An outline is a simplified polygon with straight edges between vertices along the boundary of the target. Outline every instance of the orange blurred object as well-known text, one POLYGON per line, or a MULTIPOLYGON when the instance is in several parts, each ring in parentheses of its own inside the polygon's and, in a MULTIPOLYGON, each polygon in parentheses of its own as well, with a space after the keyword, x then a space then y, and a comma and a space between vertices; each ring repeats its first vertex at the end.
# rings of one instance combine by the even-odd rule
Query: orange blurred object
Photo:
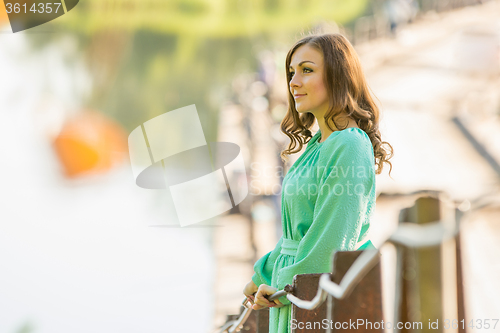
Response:
POLYGON ((126 134, 122 127, 115 122, 94 111, 85 111, 68 121, 63 127, 61 131, 54 141, 54 146, 58 156, 63 166, 66 175, 73 178, 86 174, 103 173, 109 170, 116 164, 122 161, 126 155, 128 150, 126 134))
POLYGON ((5 24, 8 24, 9 22, 9 21, 5 6, 4 7, 4 2, 1 0, 0 1, 0 27, 5 24))

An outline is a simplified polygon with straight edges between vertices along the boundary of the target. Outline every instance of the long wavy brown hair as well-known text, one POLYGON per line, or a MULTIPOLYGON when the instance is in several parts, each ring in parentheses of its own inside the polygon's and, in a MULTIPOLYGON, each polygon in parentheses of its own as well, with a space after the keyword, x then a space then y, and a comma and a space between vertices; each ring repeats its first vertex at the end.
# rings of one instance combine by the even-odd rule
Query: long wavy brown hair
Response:
MULTIPOLYGON (((337 121, 345 115, 355 120, 359 128, 366 132, 372 143, 376 168, 376 174, 381 174, 384 162, 390 165, 389 176, 392 169, 392 163, 388 161, 393 155, 393 148, 388 142, 382 141, 379 129, 379 122, 380 112, 370 92, 358 57, 353 47, 347 39, 341 34, 324 34, 307 36, 298 41, 289 51, 286 58, 286 67, 287 83, 291 81, 292 77, 288 69, 290 65, 292 56, 299 47, 307 44, 323 53, 324 61, 324 69, 323 78, 329 97, 329 108, 325 116, 326 123, 330 130, 335 131, 330 126, 328 119, 332 121, 336 128, 340 130, 347 128, 348 122, 343 127, 338 125, 337 121)), ((288 161, 288 155, 296 153, 302 150, 304 144, 308 143, 312 137, 310 130, 315 120, 315 116, 311 113, 307 112, 299 115, 295 107, 295 100, 289 88, 288 91, 288 110, 281 124, 281 131, 289 137, 291 141, 286 149, 281 152, 282 161, 288 161)))

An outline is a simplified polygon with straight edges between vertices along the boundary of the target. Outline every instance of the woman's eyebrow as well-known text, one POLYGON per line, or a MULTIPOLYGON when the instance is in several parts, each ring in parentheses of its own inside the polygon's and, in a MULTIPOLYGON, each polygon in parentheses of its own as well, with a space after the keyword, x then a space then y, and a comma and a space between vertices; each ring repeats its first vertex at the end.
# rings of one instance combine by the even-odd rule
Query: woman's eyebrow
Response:
MULTIPOLYGON (((307 60, 301 62, 297 65, 300 66, 305 63, 308 62, 313 63, 311 64, 315 64, 314 62, 307 60)), ((293 69, 293 68, 290 64, 289 69, 293 69)))

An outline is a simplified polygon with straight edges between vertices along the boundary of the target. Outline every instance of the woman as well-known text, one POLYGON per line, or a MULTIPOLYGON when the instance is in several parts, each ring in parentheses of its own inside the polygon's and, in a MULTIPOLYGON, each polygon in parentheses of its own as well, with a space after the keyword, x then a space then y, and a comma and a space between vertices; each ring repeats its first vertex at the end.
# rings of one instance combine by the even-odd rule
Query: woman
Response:
POLYGON ((332 256, 335 251, 348 251, 375 247, 366 239, 371 215, 375 206, 375 174, 381 174, 384 162, 392 166, 388 160, 392 155, 392 145, 381 141, 379 129, 379 111, 371 96, 358 58, 351 44, 340 33, 304 37, 293 46, 286 57, 287 79, 289 83, 289 106, 287 114, 281 124, 281 129, 291 140, 289 147, 280 154, 285 161, 288 155, 301 151, 303 145, 307 144, 305 151, 292 166, 283 180, 282 193, 282 215, 283 233, 274 250, 266 254, 254 264, 255 273, 243 292, 251 301, 255 310, 270 307, 270 333, 290 332, 291 306, 285 296, 273 302, 268 301, 265 296, 270 295, 292 283, 295 274, 332 272, 332 256), (320 130, 313 136, 309 130, 316 119, 320 130), (387 144, 390 151, 384 150, 383 145, 387 144))

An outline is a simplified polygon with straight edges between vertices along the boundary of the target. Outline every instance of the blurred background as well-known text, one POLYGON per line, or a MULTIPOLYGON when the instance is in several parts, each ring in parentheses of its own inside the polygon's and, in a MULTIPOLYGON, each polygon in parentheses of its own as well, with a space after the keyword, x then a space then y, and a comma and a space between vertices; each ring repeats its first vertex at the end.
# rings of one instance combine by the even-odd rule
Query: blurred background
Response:
POLYGON ((432 193, 466 210, 462 239, 467 318, 499 318, 500 310, 500 224, 499 195, 500 163, 500 0, 313 0, 309 1, 243 0, 82 0, 73 10, 53 21, 13 34, 3 4, 0 0, 0 171, 3 175, 0 190, 0 333, 65 332, 211 332, 225 323, 227 315, 239 313, 244 285, 250 281, 255 261, 274 247, 281 234, 280 182, 300 152, 284 165, 278 155, 289 143, 278 127, 288 107, 284 64, 286 51, 307 32, 341 32, 349 38, 360 56, 371 89, 381 103, 381 137, 395 148, 391 178, 387 167, 377 178, 377 206, 369 236, 376 246, 397 227, 399 210, 411 205, 418 193, 432 193), (128 158, 127 136, 132 130, 155 116, 195 103, 207 141, 234 142, 241 147, 248 174, 231 176, 248 183, 250 194, 239 206, 209 221, 181 229, 172 223, 174 211, 165 205, 165 190, 149 190, 136 186, 128 158))

